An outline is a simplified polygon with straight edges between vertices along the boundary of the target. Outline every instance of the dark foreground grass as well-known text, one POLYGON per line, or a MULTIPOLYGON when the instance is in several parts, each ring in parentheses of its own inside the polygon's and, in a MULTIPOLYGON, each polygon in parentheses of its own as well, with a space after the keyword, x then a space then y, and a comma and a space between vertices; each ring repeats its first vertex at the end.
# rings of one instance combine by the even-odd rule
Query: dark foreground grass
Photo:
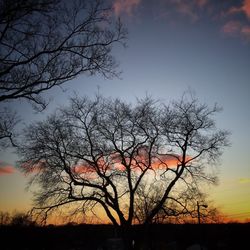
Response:
POLYGON ((32 227, 24 227, 0 226, 0 235, 1 245, 0 249, 5 250, 70 250, 116 250, 125 249, 125 243, 123 247, 121 245, 111 246, 112 239, 122 237, 127 241, 129 240, 135 244, 133 249, 144 250, 169 250, 173 249, 177 250, 188 249, 191 245, 198 244, 203 245, 205 249, 248 249, 244 247, 249 246, 250 234, 250 223, 245 224, 205 224, 201 225, 187 224, 182 225, 166 224, 151 225, 146 227, 144 226, 134 226, 130 229, 125 231, 121 231, 110 225, 74 225, 60 226, 32 227))

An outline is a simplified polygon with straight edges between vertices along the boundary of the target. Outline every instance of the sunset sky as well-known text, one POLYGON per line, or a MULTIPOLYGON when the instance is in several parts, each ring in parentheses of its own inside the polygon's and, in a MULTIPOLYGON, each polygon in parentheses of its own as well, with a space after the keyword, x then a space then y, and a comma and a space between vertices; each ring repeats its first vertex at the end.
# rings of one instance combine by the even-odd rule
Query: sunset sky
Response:
MULTIPOLYGON (((190 89, 195 92, 200 101, 212 105, 216 103, 224 109, 215 118, 219 128, 226 129, 231 132, 231 146, 224 151, 219 167, 219 185, 211 188, 209 192, 215 205, 232 220, 250 221, 250 149, 249 145, 250 137, 250 0, 117 0, 113 0, 114 15, 120 16, 128 31, 128 47, 124 49, 120 46, 114 47, 114 54, 120 64, 119 68, 122 72, 120 79, 107 80, 100 76, 80 76, 59 88, 53 89, 45 95, 52 100, 48 108, 43 114, 36 114, 28 104, 22 101, 16 101, 8 104, 17 111, 22 120, 19 125, 19 129, 33 121, 44 118, 59 105, 65 105, 69 96, 74 94, 94 96, 98 91, 106 97, 118 97, 125 101, 133 103, 137 97, 144 97, 149 94, 154 98, 166 103, 172 100, 180 98, 184 91, 190 89)), ((0 211, 9 211, 30 209, 32 194, 25 190, 27 178, 16 169, 17 156, 12 149, 0 151, 0 211)))

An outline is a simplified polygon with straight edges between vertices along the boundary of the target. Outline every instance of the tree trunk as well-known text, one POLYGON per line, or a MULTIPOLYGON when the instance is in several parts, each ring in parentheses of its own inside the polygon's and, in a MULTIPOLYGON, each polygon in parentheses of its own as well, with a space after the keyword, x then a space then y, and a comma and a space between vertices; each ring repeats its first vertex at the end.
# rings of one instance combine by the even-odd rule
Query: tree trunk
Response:
POLYGON ((126 225, 121 225, 120 230, 120 235, 123 240, 124 244, 125 250, 132 250, 134 249, 134 245, 135 239, 133 231, 134 232, 133 226, 130 224, 124 224, 126 225))

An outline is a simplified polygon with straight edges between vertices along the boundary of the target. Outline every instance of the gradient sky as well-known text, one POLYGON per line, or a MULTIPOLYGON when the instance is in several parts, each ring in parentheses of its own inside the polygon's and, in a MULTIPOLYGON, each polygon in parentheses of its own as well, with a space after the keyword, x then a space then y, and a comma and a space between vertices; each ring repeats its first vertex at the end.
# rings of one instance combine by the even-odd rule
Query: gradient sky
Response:
MULTIPOLYGON (((129 102, 134 102, 137 97, 143 97, 147 94, 166 103, 171 100, 180 98, 183 92, 189 88, 193 90, 201 101, 211 105, 218 103, 224 110, 216 116, 218 127, 231 131, 231 147, 227 148, 221 159, 221 163, 218 168, 220 183, 209 191, 214 204, 218 207, 232 219, 250 220, 250 149, 249 145, 250 135, 250 0, 237 1, 233 0, 153 0, 113 0, 114 14, 121 17, 129 32, 128 47, 124 49, 120 47, 114 47, 114 54, 120 63, 121 79, 105 80, 99 76, 90 77, 81 76, 60 88, 53 89, 45 95, 52 99, 49 108, 42 114, 36 114, 26 102, 18 101, 8 104, 15 109, 23 120, 20 124, 20 130, 23 125, 42 118, 54 110, 56 106, 67 103, 67 98, 76 92, 80 95, 94 96, 98 91, 105 96, 117 97, 129 102)), ((24 190, 27 178, 15 169, 15 161, 18 159, 12 149, 0 151, 0 211, 24 210, 31 207, 31 193, 24 190)))

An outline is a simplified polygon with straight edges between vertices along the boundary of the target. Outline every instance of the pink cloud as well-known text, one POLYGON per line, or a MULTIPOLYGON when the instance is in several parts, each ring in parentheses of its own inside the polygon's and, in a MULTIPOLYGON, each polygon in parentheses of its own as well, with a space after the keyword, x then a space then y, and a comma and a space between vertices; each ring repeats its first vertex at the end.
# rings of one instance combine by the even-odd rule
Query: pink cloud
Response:
POLYGON ((177 11, 181 14, 188 17, 193 21, 197 21, 198 20, 198 16, 192 5, 189 3, 183 2, 179 2, 177 6, 175 7, 177 7, 177 11))
POLYGON ((233 20, 232 21, 228 21, 222 28, 222 32, 227 35, 230 36, 238 36, 242 37, 244 41, 250 42, 250 25, 243 24, 242 22, 233 20))
POLYGON ((202 8, 203 7, 208 3, 208 0, 195 0, 195 4, 202 8))
POLYGON ((131 16, 135 8, 140 4, 141 0, 115 0, 113 4, 114 11, 116 15, 122 15, 120 14, 124 13, 128 15, 131 16))
POLYGON ((244 11, 248 18, 250 18, 250 0, 245 0, 243 5, 242 10, 244 11))
POLYGON ((15 168, 13 166, 5 165, 7 166, 0 167, 0 177, 2 175, 9 174, 13 174, 15 172, 15 168))
POLYGON ((250 25, 246 26, 243 26, 241 29, 241 33, 246 40, 250 42, 250 25))
MULTIPOLYGON (((161 0, 164 6, 165 7, 160 10, 165 15, 160 15, 163 16, 163 17, 166 16, 168 17, 173 15, 171 15, 171 10, 173 10, 178 14, 183 17, 187 18, 193 22, 195 22, 199 20, 201 15, 201 10, 208 4, 208 0, 161 0)), ((177 17, 173 16, 174 19, 177 17)))
MULTIPOLYGON (((148 147, 142 147, 138 149, 138 153, 133 159, 125 158, 125 160, 132 170, 139 173, 149 167, 154 170, 160 170, 168 168, 176 168, 178 164, 180 164, 182 160, 181 156, 173 154, 174 155, 156 155, 151 157, 151 163, 149 163, 148 154, 148 147)), ((122 162, 121 155, 115 153, 110 156, 110 158, 107 162, 103 157, 98 160, 98 166, 101 172, 120 171, 126 171, 126 167, 122 162)), ((93 166, 89 165, 86 161, 80 161, 75 165, 71 165, 71 172, 84 178, 91 179, 97 178, 97 169, 93 166)), ((186 161, 190 160, 190 157, 187 157, 186 161)))
POLYGON ((31 160, 21 164, 21 167, 24 171, 25 169, 25 174, 36 174, 41 172, 48 166, 46 160, 41 160, 37 162, 33 162, 34 161, 31 161, 31 160))
POLYGON ((241 27, 241 23, 239 21, 231 20, 233 21, 229 21, 225 24, 224 25, 222 28, 222 32, 228 35, 237 35, 240 31, 241 27))
POLYGON ((244 0, 241 6, 239 7, 231 7, 228 12, 228 14, 233 14, 242 12, 243 13, 250 19, 250 0, 244 0))
MULTIPOLYGON (((181 160, 181 157, 177 155, 159 155, 158 157, 154 157, 150 160, 152 160, 150 168, 154 170, 170 168, 174 168, 178 166, 176 165, 179 164, 181 160)), ((136 172, 140 172, 149 166, 149 162, 146 156, 142 151, 141 154, 135 157, 131 162, 131 169, 132 169, 136 172)), ((126 169, 125 167, 117 157, 114 162, 114 168, 117 170, 121 171, 125 171, 126 169)), ((128 163, 131 159, 127 159, 128 163)))
POLYGON ((95 169, 86 163, 85 165, 81 164, 77 165, 75 165, 71 167, 73 173, 74 172, 76 174, 80 174, 91 173, 95 172, 95 169))

